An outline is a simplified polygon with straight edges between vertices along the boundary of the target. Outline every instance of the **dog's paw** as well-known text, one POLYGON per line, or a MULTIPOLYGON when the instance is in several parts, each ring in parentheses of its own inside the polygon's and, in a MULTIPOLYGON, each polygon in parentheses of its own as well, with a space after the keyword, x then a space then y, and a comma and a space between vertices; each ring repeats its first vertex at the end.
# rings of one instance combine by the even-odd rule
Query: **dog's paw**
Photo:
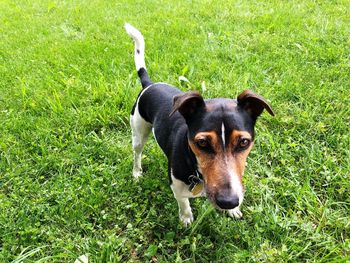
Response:
POLYGON ((242 212, 241 212, 239 207, 236 207, 236 208, 228 210, 228 213, 230 217, 238 219, 241 219, 243 216, 242 212))
POLYGON ((133 176, 135 180, 138 180, 142 175, 142 170, 133 170, 133 176))
POLYGON ((191 211, 190 213, 186 213, 182 214, 180 212, 180 221, 182 222, 185 227, 190 226, 194 219, 193 220, 193 215, 191 211))

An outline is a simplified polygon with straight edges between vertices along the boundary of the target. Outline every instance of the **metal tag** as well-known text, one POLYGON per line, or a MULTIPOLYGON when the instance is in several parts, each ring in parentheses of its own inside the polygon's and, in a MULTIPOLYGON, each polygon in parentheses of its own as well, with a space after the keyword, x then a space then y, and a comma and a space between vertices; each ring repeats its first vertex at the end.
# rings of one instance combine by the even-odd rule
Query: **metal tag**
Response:
POLYGON ((191 193, 195 196, 199 194, 203 191, 203 182, 201 182, 197 184, 192 188, 191 193))
POLYGON ((194 175, 191 175, 189 178, 190 183, 189 190, 193 195, 197 195, 201 193, 204 187, 204 185, 203 180, 202 180, 198 177, 194 175))

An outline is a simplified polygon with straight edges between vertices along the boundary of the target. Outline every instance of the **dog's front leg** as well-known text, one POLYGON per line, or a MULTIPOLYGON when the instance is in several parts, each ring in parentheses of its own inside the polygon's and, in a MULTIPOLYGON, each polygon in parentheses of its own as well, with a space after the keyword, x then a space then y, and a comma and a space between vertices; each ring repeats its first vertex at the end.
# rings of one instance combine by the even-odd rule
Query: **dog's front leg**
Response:
POLYGON ((189 198, 177 197, 174 192, 174 195, 178 203, 179 209, 179 215, 180 221, 186 226, 190 226, 193 221, 193 216, 192 211, 190 205, 189 198))
POLYGON ((184 183, 181 181, 177 179, 172 175, 171 174, 172 181, 171 188, 176 199, 178 203, 179 209, 179 216, 180 220, 185 226, 189 226, 193 221, 193 216, 189 201, 190 193, 188 190, 188 186, 184 183))

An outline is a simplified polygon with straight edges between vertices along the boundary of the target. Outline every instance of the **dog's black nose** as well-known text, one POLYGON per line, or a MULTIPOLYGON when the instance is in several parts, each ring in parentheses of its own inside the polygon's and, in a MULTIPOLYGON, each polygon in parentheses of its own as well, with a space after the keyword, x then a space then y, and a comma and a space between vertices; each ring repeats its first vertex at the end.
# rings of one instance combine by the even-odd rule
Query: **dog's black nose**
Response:
POLYGON ((239 204, 239 198, 236 196, 222 195, 218 194, 216 198, 216 204, 222 209, 232 209, 238 206, 239 204))

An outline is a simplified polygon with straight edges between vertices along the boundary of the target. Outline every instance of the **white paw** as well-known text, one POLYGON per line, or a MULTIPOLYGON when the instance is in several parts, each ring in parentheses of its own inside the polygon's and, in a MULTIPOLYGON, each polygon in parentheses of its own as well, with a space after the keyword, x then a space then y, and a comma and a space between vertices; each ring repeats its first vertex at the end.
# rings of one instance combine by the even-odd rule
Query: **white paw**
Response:
POLYGON ((239 206, 233 209, 229 210, 228 209, 228 213, 230 217, 238 219, 242 218, 243 216, 242 211, 241 213, 240 208, 239 206))
POLYGON ((138 170, 134 169, 133 172, 133 176, 135 180, 136 178, 136 180, 140 177, 142 176, 142 170, 138 170))
POLYGON ((186 213, 181 214, 181 211, 180 214, 180 221, 183 223, 185 227, 190 226, 194 219, 193 218, 192 212, 186 213))

